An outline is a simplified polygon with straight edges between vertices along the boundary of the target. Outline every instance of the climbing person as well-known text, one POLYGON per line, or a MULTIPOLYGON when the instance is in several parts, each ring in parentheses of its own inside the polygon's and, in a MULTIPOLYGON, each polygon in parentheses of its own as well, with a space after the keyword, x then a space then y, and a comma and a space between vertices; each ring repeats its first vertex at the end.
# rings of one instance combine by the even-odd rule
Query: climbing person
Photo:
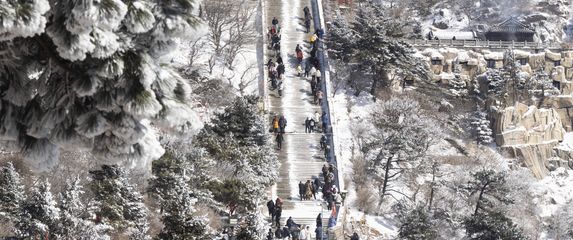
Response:
POLYGON ((327 117, 326 112, 323 112, 321 117, 322 127, 323 132, 322 130, 322 132, 326 133, 328 129, 328 121, 327 117))
POLYGON ((315 67, 313 65, 310 69, 309 73, 312 79, 315 79, 316 75, 316 71, 317 71, 315 67))
POLYGON ((318 192, 319 191, 321 187, 321 183, 319 178, 315 178, 313 184, 315 186, 313 186, 315 190, 315 192, 318 192))
POLYGON ((304 18, 306 19, 311 17, 310 10, 308 7, 309 6, 305 6, 303 9, 304 14, 304 18))
POLYGON ((300 201, 305 200, 305 194, 304 196, 305 190, 305 185, 301 182, 303 181, 299 181, 298 188, 299 186, 299 194, 301 199, 302 200, 300 201))
POLYGON ((310 73, 311 69, 311 64, 307 61, 305 65, 304 76, 304 77, 308 77, 310 73))
POLYGON ((272 228, 269 228, 266 238, 268 240, 273 240, 273 235, 274 235, 272 231, 272 228))
POLYGON ((277 86, 279 96, 281 97, 284 89, 284 85, 282 80, 278 82, 278 88, 277 86))
POLYGON ((314 199, 315 201, 316 199, 316 195, 317 189, 314 188, 314 183, 310 181, 312 180, 307 180, 307 189, 310 189, 310 193, 314 199))
POLYGON ((324 31, 320 28, 319 28, 315 30, 315 34, 317 35, 319 39, 322 39, 323 37, 324 31))
POLYGON ((315 129, 316 123, 314 119, 310 118, 309 123, 309 133, 311 133, 315 131, 315 129))
POLYGON ((282 230, 282 232, 283 238, 290 239, 291 235, 291 233, 289 229, 289 227, 285 226, 284 226, 282 230))
POLYGON ((271 22, 273 26, 278 27, 278 23, 279 23, 278 19, 275 17, 273 17, 272 22, 271 22))
POLYGON ((316 79, 318 89, 319 87, 320 89, 321 83, 321 71, 316 71, 315 77, 316 79))
POLYGON ((329 153, 330 151, 330 147, 331 149, 330 145, 326 144, 324 150, 324 157, 327 162, 328 160, 329 153))
POLYGON ((327 140, 327 138, 325 134, 324 134, 323 133, 320 139, 320 147, 322 151, 326 146, 327 140))
POLYGON ((283 64, 283 60, 281 56, 278 56, 277 59, 277 64, 283 64))
POLYGON ((297 64, 296 70, 297 72, 297 76, 300 77, 302 76, 303 72, 303 70, 301 64, 297 64))
POLYGON ((304 122, 305 128, 305 133, 309 133, 310 131, 310 119, 312 118, 308 117, 305 119, 305 124, 304 122))
POLYGON ((316 95, 316 88, 317 90, 316 85, 317 87, 316 81, 313 77, 310 81, 311 93, 313 96, 316 95))
POLYGON ((312 198, 313 192, 313 186, 311 182, 309 181, 311 180, 307 180, 307 182, 305 184, 305 195, 307 200, 310 200, 311 196, 312 198))
POLYGON ((280 226, 277 226, 275 233, 275 237, 278 239, 283 239, 281 227, 280 229, 280 226))
MULTIPOLYGON (((314 34, 309 38, 309 42, 312 44, 314 44, 315 41, 317 41, 318 37, 316 34, 314 34)), ((307 32, 308 34, 308 31, 307 32)))
POLYGON ((289 217, 286 222, 286 226, 289 228, 290 228, 296 225, 296 224, 292 218, 292 216, 289 216, 289 217))
POLYGON ((323 178, 324 176, 325 180, 328 173, 328 167, 325 163, 322 168, 323 178))
POLYGON ((299 237, 300 240, 307 240, 307 236, 309 240, 310 238, 308 231, 308 226, 303 226, 300 232, 299 237))
POLYGON ((275 115, 272 121, 273 132, 276 133, 280 132, 279 131, 279 119, 277 115, 275 115))
POLYGON ((285 65, 283 63, 279 63, 277 67, 277 71, 279 79, 285 72, 285 65))
POLYGON ((287 121, 285 117, 283 116, 285 115, 281 115, 280 119, 279 120, 280 133, 285 133, 285 129, 287 124, 287 121))
POLYGON ((275 214, 275 205, 273 200, 272 199, 267 202, 267 206, 269 213, 270 218, 271 216, 271 222, 273 222, 275 214))
POLYGON ((354 232, 350 240, 360 240, 360 238, 358 234, 359 233, 354 232))
POLYGON ((317 102, 320 107, 322 104, 323 96, 323 92, 320 90, 319 89, 316 93, 316 99, 319 101, 317 102))
POLYGON ((306 33, 309 33, 310 31, 311 19, 309 18, 305 18, 304 22, 304 26, 305 26, 306 33))
POLYGON ((281 224, 280 226, 280 220, 282 212, 282 202, 279 206, 277 201, 277 204, 275 206, 275 221, 278 228, 280 228, 281 224))
POLYGON ((317 215, 316 222, 316 226, 320 228, 322 228, 322 213, 320 213, 317 215))
POLYGON ((296 56, 298 63, 301 63, 303 59, 303 51, 299 49, 300 50, 296 51, 296 56))
POLYGON ((278 150, 282 150, 282 144, 284 140, 284 138, 282 132, 280 133, 278 133, 276 137, 277 146, 278 150))
POLYGON ((301 230, 299 225, 295 224, 291 229, 291 232, 292 240, 300 240, 300 232, 301 230))
POLYGON ((302 49, 300 45, 301 44, 297 44, 295 48, 295 52, 303 51, 302 50, 302 49))

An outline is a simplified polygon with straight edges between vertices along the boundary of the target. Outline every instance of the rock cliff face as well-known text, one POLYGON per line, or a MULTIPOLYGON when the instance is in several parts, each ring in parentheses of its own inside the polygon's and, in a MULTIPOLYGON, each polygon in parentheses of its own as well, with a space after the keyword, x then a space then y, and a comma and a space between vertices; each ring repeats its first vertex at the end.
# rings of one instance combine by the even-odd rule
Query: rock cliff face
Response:
MULTIPOLYGON (((522 161, 522 164, 530 168, 535 176, 539 178, 544 177, 553 166, 557 163, 561 166, 557 153, 554 149, 564 138, 566 131, 560 115, 556 109, 552 108, 543 108, 539 109, 534 106, 529 106, 519 103, 514 106, 503 109, 494 114, 494 127, 496 143, 503 149, 522 161)), ((559 155, 565 156, 569 156, 568 153, 563 152, 559 155)), ((570 121, 568 117, 567 121, 570 121)))

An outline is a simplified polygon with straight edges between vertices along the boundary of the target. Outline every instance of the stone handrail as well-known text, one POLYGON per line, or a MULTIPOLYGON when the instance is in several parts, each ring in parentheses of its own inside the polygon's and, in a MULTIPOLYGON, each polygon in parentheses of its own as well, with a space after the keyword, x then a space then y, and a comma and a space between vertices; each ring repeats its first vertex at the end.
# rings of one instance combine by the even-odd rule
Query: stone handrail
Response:
POLYGON ((447 40, 437 39, 439 40, 415 39, 403 39, 401 40, 412 45, 416 47, 450 47, 473 48, 484 48, 501 49, 511 48, 528 49, 541 49, 562 50, 568 48, 558 43, 525 42, 505 41, 497 41, 469 40, 455 40, 451 39, 447 40))

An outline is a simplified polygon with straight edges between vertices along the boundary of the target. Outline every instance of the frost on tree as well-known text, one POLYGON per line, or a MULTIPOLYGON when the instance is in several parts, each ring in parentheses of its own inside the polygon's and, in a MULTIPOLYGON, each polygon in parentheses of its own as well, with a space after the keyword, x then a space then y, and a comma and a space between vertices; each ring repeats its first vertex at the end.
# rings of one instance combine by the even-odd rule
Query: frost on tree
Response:
POLYGON ((486 113, 482 111, 478 111, 472 124, 475 128, 477 135, 477 142, 480 144, 486 145, 493 142, 493 132, 490 126, 491 124, 488 118, 487 117, 487 113, 486 113))
POLYGON ((58 206, 60 210, 60 224, 58 229, 56 232, 58 238, 65 239, 77 239, 86 240, 90 239, 99 240, 106 240, 111 238, 104 232, 110 229, 110 226, 103 224, 95 224, 89 217, 81 198, 84 193, 79 178, 76 178, 67 182, 64 191, 60 194, 58 206))
POLYGON ((100 170, 90 171, 92 182, 91 180, 90 187, 94 196, 93 202, 90 204, 91 211, 95 212, 97 224, 100 222, 111 225, 115 230, 124 231, 133 239, 147 239, 146 233, 148 229, 147 216, 147 209, 143 203, 143 198, 133 185, 129 184, 125 175, 124 170, 116 165, 103 165, 100 170))
POLYGON ((436 136, 435 130, 436 124, 425 115, 417 102, 411 99, 402 97, 394 97, 387 101, 380 104, 371 117, 373 128, 365 137, 363 146, 362 146, 365 158, 368 162, 368 171, 369 175, 378 185, 379 198, 378 207, 382 204, 385 196, 401 193, 393 186, 393 181, 400 177, 402 173, 408 169, 414 168, 419 160, 425 156, 428 148, 436 136))
POLYGON ((149 160, 158 158, 162 152, 152 127, 159 127, 179 131, 195 129, 200 122, 191 107, 190 86, 162 57, 175 47, 173 39, 190 35, 197 20, 192 13, 194 5, 192 0, 167 1, 157 0, 122 1, 118 0, 93 1, 89 0, 31 0, 27 1, 3 1, 0 5, 0 80, 0 140, 11 142, 13 147, 21 149, 25 158, 34 169, 41 170, 56 164, 60 148, 67 150, 91 150, 98 157, 116 162, 128 159, 132 165, 145 165, 149 160))
POLYGON ((16 232, 18 237, 27 238, 56 238, 58 229, 58 224, 60 217, 60 210, 57 208, 55 199, 50 191, 51 185, 46 179, 36 184, 31 190, 28 197, 23 204, 21 210, 19 220, 16 225, 16 232))
POLYGON ((24 193, 24 187, 21 181, 20 175, 18 173, 15 169, 12 163, 8 163, 7 166, 2 167, 0 171, 0 223, 7 222, 14 222, 18 218, 21 205, 25 198, 24 193))
POLYGON ((272 185, 278 176, 279 162, 272 148, 269 133, 267 132, 268 126, 260 115, 257 106, 258 97, 250 96, 236 98, 233 103, 222 112, 216 114, 209 124, 198 134, 196 143, 205 149, 210 156, 217 163, 216 167, 221 177, 219 181, 212 183, 210 187, 216 200, 223 203, 227 206, 241 206, 253 210, 265 196, 265 188, 272 185))

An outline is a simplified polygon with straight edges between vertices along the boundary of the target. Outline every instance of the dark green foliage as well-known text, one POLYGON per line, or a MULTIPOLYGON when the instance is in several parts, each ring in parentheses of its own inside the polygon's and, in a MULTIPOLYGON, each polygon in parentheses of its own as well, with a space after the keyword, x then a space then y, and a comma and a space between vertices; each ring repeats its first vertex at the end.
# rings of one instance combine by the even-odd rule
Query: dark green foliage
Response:
POLYGON ((524 236, 521 229, 517 227, 514 223, 501 212, 497 211, 493 211, 489 212, 482 212, 465 218, 463 224, 465 228, 468 239, 485 240, 516 240, 529 239, 524 236))
POLYGON ((147 222, 147 210, 143 203, 143 198, 132 185, 128 183, 123 169, 115 165, 102 165, 101 170, 90 171, 91 177, 90 187, 94 195, 94 207, 97 218, 103 220, 118 229, 126 229, 130 226, 146 232, 147 222))
POLYGON ((472 174, 472 179, 465 185, 461 187, 471 196, 477 195, 477 203, 474 211, 474 215, 478 213, 479 210, 483 209, 487 210, 493 208, 498 203, 510 204, 514 202, 506 196, 509 191, 508 187, 506 185, 505 173, 503 172, 498 173, 490 169, 485 169, 472 174))
POLYGON ((423 239, 437 239, 437 234, 436 229, 429 214, 426 210, 424 206, 418 206, 406 214, 406 216, 401 219, 401 225, 399 231, 399 238, 402 239, 414 240, 423 239))

